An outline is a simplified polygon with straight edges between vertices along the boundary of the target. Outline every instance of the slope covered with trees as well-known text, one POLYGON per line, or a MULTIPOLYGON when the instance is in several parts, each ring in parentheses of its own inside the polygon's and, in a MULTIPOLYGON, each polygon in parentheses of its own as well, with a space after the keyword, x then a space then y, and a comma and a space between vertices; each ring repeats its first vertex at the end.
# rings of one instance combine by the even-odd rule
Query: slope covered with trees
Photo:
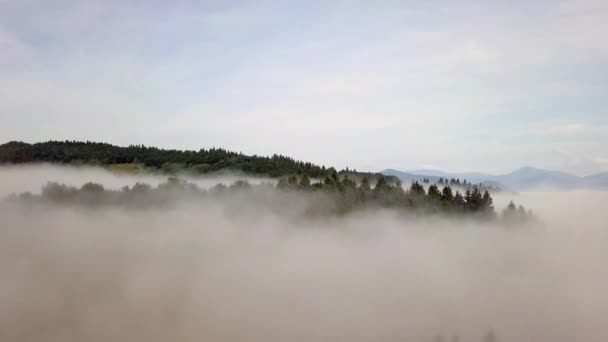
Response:
MULTIPOLYGON (((300 175, 306 175, 312 178, 321 178, 332 174, 335 168, 316 165, 309 162, 299 161, 289 157, 275 154, 269 157, 255 155, 251 156, 219 148, 201 149, 197 151, 186 150, 163 149, 138 145, 131 145, 127 147, 116 146, 107 143, 68 141, 51 141, 31 144, 13 141, 0 146, 0 163, 28 163, 43 162, 67 164, 82 164, 107 166, 133 164, 170 174, 181 172, 188 172, 202 174, 225 170, 241 171, 250 174, 278 177, 295 174, 300 175)), ((364 176, 375 178, 381 174, 360 173, 346 169, 340 172, 354 175, 359 177, 364 176)), ((396 181, 397 177, 392 177, 391 181, 396 181)))

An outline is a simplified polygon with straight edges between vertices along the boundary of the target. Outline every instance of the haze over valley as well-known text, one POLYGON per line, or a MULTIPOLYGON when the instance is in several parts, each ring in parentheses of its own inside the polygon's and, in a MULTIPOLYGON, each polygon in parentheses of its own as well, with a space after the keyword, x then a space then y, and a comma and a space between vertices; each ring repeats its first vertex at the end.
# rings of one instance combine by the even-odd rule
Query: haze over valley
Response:
MULTIPOLYGON (((602 341, 605 331, 602 316, 608 300, 602 284, 608 277, 602 262, 608 257, 605 204, 608 192, 591 190, 493 193, 492 215, 446 205, 440 197, 435 208, 429 184, 422 183, 423 197, 416 197, 416 187, 401 183, 403 202, 394 199, 396 186, 372 184, 364 203, 349 202, 349 175, 354 181, 356 174, 340 171, 336 184, 330 175, 309 189, 301 187, 301 179, 263 177, 225 172, 202 174, 124 169, 103 166, 30 163, 0 166, 0 213, 3 218, 0 263, 5 281, 0 288, 0 336, 1 340, 36 341, 90 340, 193 341, 208 340, 263 341, 347 339, 351 341, 423 341, 454 338, 463 341, 573 340, 602 341), (513 200, 534 210, 534 217, 509 221, 508 203, 513 200)), ((353 185, 352 195, 362 193, 361 179, 353 185)))
POLYGON ((608 112, 608 0, 452 1, 384 1, 0 0, 0 342, 202 342, 607 342, 608 330, 608 112))

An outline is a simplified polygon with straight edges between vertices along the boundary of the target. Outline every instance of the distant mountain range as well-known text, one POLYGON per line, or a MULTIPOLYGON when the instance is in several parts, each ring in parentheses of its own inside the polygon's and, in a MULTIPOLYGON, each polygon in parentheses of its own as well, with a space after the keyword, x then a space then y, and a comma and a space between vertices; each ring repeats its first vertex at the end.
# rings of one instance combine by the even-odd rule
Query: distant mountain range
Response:
POLYGON ((503 175, 493 175, 476 172, 464 173, 451 173, 435 170, 422 170, 402 171, 391 169, 387 169, 381 172, 385 175, 390 175, 399 177, 404 182, 409 182, 426 178, 432 182, 436 182, 441 178, 466 180, 472 183, 483 183, 487 185, 493 185, 514 190, 521 190, 543 188, 571 189, 582 188, 595 188, 608 190, 608 172, 601 173, 584 177, 581 177, 563 172, 547 170, 531 167, 524 167, 503 175))

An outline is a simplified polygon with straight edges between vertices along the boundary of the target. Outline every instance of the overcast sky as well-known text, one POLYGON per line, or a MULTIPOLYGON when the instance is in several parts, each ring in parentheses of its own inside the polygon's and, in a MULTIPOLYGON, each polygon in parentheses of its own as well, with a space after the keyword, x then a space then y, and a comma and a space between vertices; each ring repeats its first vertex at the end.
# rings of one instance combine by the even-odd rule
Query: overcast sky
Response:
POLYGON ((507 172, 524 165, 563 170, 582 175, 608 170, 608 1, 322 1, 274 2, 130 1, 0 0, 0 140, 44 141, 52 138, 104 141, 120 145, 141 144, 175 148, 221 147, 253 154, 281 153, 312 162, 364 170, 434 168, 449 171, 507 172))

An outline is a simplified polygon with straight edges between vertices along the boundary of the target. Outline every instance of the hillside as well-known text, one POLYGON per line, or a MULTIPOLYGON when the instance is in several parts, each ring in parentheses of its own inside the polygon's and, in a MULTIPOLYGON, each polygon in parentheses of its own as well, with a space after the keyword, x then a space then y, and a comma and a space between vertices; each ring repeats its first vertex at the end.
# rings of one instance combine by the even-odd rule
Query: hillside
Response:
MULTIPOLYGON (((130 169, 129 163, 166 173, 187 172, 203 174, 227 170, 244 172, 249 174, 273 177, 279 177, 298 174, 308 176, 312 178, 322 178, 330 175, 336 170, 332 167, 327 167, 296 160, 290 157, 275 154, 271 156, 248 155, 219 148, 201 149, 197 151, 187 150, 163 149, 141 145, 131 145, 127 147, 116 146, 108 143, 71 141, 52 141, 29 144, 29 143, 13 141, 0 145, 0 164, 7 163, 13 164, 46 162, 50 163, 106 166, 115 169, 130 169)), ((347 169, 340 172, 360 177, 366 176, 373 180, 380 174, 355 172, 347 169)), ((398 180, 395 176, 388 179, 393 182, 398 180)))

